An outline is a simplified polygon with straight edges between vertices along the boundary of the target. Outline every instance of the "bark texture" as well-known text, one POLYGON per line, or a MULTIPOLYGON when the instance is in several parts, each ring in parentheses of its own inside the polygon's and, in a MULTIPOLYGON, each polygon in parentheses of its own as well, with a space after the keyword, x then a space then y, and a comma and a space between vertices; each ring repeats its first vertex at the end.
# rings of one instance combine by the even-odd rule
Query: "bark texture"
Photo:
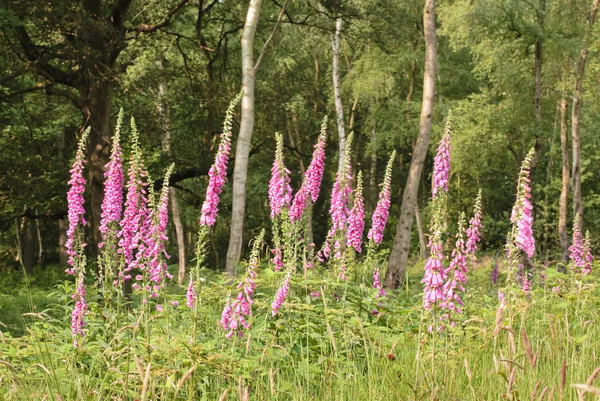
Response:
POLYGON ((424 10, 423 21, 426 50, 423 87, 423 97, 418 136, 414 149, 403 195, 401 209, 393 246, 390 256, 384 284, 388 288, 397 288, 404 277, 410 249, 410 239, 417 198, 419 183, 428 146, 431 127, 435 88, 435 76, 437 60, 437 43, 435 23, 435 0, 426 0, 424 10))

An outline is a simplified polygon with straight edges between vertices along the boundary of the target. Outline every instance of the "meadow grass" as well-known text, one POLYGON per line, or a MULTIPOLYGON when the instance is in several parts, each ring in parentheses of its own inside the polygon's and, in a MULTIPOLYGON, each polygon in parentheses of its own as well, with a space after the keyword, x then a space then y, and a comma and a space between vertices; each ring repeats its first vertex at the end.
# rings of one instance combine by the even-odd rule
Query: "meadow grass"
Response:
POLYGON ((101 301, 90 302, 84 343, 77 349, 72 344, 70 325, 72 282, 62 282, 47 298, 57 300, 43 309, 43 302, 35 296, 27 302, 42 303, 23 317, 25 332, 3 330, 0 346, 0 400, 455 400, 595 400, 594 372, 600 364, 599 296, 595 282, 597 274, 585 277, 584 281, 546 271, 545 284, 536 286, 529 296, 519 295, 497 320, 498 288, 489 283, 489 263, 483 262, 470 273, 463 314, 454 317, 457 326, 432 334, 426 330, 435 320, 421 306, 422 263, 411 267, 404 288, 384 299, 379 307, 374 291, 360 273, 364 266, 356 265, 353 279, 346 283, 333 279, 328 271, 316 271, 294 277, 289 298, 276 318, 271 317, 270 304, 282 275, 266 269, 260 271, 253 310, 252 327, 243 338, 235 336, 227 340, 218 324, 227 291, 236 292, 235 284, 208 270, 203 272, 199 306, 194 312, 184 306, 184 289, 173 286, 168 291, 168 301, 178 300, 181 306, 167 306, 160 313, 150 304, 132 308, 101 301), (311 297, 311 291, 321 291, 322 297, 311 297), (560 291, 551 291, 561 281, 560 291))

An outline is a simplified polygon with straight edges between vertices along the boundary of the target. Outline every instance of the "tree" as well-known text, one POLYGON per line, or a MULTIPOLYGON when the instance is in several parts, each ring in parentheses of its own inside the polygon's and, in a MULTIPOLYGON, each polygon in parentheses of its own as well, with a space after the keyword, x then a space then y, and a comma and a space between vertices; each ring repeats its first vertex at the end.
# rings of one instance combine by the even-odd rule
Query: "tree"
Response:
POLYGON ((402 204, 393 247, 390 255, 388 267, 385 278, 385 286, 389 288, 397 288, 403 279, 410 250, 410 241, 411 231, 417 199, 418 188, 428 146, 431 126, 435 89, 435 79, 437 60, 437 41, 435 23, 435 0, 426 0, 423 15, 424 36, 426 45, 426 53, 423 86, 423 97, 418 137, 413 153, 407 180, 402 199, 402 204))

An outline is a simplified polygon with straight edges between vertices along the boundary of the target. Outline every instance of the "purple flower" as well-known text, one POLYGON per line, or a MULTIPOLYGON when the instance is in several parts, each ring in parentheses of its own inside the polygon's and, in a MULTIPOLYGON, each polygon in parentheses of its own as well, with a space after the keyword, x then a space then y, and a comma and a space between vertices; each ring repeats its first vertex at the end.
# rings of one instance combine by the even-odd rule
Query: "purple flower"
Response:
POLYGON ((480 241, 481 218, 482 218, 481 212, 482 192, 480 188, 477 196, 474 207, 473 216, 470 221, 467 231, 466 253, 472 255, 476 252, 478 244, 480 241))
POLYGON ((217 154, 214 163, 211 167, 208 174, 209 180, 206 192, 206 196, 201 211, 200 226, 211 226, 215 224, 218 210, 219 198, 222 191, 227 173, 227 168, 231 146, 232 123, 234 110, 241 98, 241 92, 230 104, 227 110, 217 154))
POLYGON ((233 303, 227 303, 222 315, 222 322, 223 328, 227 331, 226 338, 230 338, 236 331, 239 337, 243 337, 243 329, 247 329, 251 326, 247 319, 251 316, 251 306, 253 302, 253 295, 256 288, 255 283, 259 261, 260 248, 265 234, 264 228, 259 235, 254 241, 249 263, 247 267, 247 273, 245 279, 238 285, 239 293, 233 303))
POLYGON ((498 276, 498 264, 496 260, 495 262, 492 269, 492 270, 490 274, 490 278, 491 282, 495 285, 497 284, 498 276))
POLYGON ((278 290, 273 301, 271 306, 272 308, 272 316, 276 316, 279 310, 285 301, 289 292, 290 286, 290 273, 288 272, 284 281, 282 285, 278 290))
POLYGON ((447 277, 442 262, 444 258, 443 253, 443 247, 440 238, 434 235, 429 241, 428 246, 430 249, 430 256, 425 265, 425 274, 422 282, 424 285, 424 308, 429 309, 434 305, 443 302, 445 299, 443 288, 447 277))
POLYGON ((188 286, 186 293, 186 306, 193 310, 194 307, 196 302, 197 296, 193 281, 191 277, 190 278, 188 286))
POLYGON ((457 313, 462 313, 460 307, 465 305, 460 297, 460 293, 465 291, 464 284, 466 283, 467 263, 465 256, 466 252, 464 240, 464 233, 465 217, 463 212, 458 224, 458 232, 456 236, 457 240, 452 255, 452 259, 449 267, 445 272, 448 277, 448 279, 444 285, 444 300, 441 306, 457 313))
POLYGON ((364 199, 362 193, 362 171, 360 171, 358 175, 353 207, 350 212, 348 219, 347 242, 348 247, 352 246, 357 252, 361 252, 362 238, 365 224, 364 217, 364 199))
POLYGON ((165 260, 170 258, 165 249, 165 244, 168 239, 166 232, 168 221, 169 180, 174 168, 174 163, 168 168, 164 177, 163 184, 159 201, 157 205, 150 215, 148 223, 150 227, 148 235, 144 240, 146 246, 145 251, 143 256, 146 261, 146 266, 149 276, 149 281, 153 283, 153 293, 158 297, 158 292, 162 287, 162 281, 166 278, 172 279, 172 275, 168 271, 168 267, 165 260))
POLYGON ((142 240, 147 234, 147 226, 145 223, 149 214, 145 187, 147 186, 145 179, 147 173, 144 168, 138 140, 138 134, 134 118, 131 119, 132 139, 132 150, 128 172, 127 192, 125 203, 125 210, 123 214, 123 218, 120 223, 121 229, 118 234, 119 240, 118 244, 120 248, 119 252, 123 254, 125 265, 123 272, 119 272, 120 278, 124 280, 130 279, 129 273, 137 264, 136 250, 140 258, 144 247, 142 240))
POLYGON ((533 236, 533 220, 532 211, 533 207, 531 203, 531 192, 529 174, 530 176, 530 165, 533 155, 534 150, 532 149, 523 162, 519 176, 517 200, 513 208, 511 216, 511 222, 517 226, 516 237, 514 240, 517 247, 527 254, 530 259, 535 251, 535 240, 533 236))
POLYGON ((71 177, 68 182, 69 188, 67 194, 69 226, 67 230, 66 252, 69 257, 67 262, 71 267, 65 271, 69 274, 76 274, 77 260, 80 252, 82 252, 85 245, 81 237, 81 230, 80 226, 86 226, 86 221, 83 216, 85 212, 84 205, 84 195, 86 181, 83 176, 83 169, 86 162, 85 157, 85 147, 90 128, 88 127, 81 137, 76 155, 75 160, 70 171, 71 177))
POLYGON ((270 217, 273 218, 280 215, 283 208, 289 209, 292 191, 289 183, 291 178, 289 177, 290 171, 284 166, 283 151, 283 137, 280 133, 275 133, 276 141, 275 159, 271 171, 271 178, 268 191, 270 203, 270 217))
POLYGON ((327 128, 327 117, 325 117, 322 124, 320 134, 314 150, 311 163, 305 173, 304 179, 300 189, 297 191, 290 208, 290 218, 293 222, 299 220, 302 216, 308 204, 309 196, 313 203, 318 199, 322 178, 324 173, 325 161, 326 132, 327 128))
POLYGON ((586 234, 583 249, 584 266, 582 268, 582 274, 586 275, 591 273, 594 258, 591 252, 591 239, 589 231, 587 231, 586 234))
POLYGON ((572 244, 569 248, 570 253, 569 257, 571 261, 570 266, 573 270, 579 270, 585 266, 584 249, 583 240, 581 230, 581 223, 579 214, 577 214, 574 221, 573 228, 573 235, 572 244))
POLYGON ((377 298, 385 297, 386 296, 386 292, 383 288, 381 282, 379 269, 375 267, 373 274, 373 282, 372 286, 373 288, 378 290, 377 298))
MULTIPOLYGON (((349 199, 352 192, 351 184, 352 178, 351 172, 350 153, 353 135, 351 133, 346 140, 346 146, 343 157, 343 161, 341 169, 337 173, 337 177, 333 187, 331 203, 329 213, 332 219, 332 224, 325 240, 322 250, 317 257, 321 259, 321 255, 325 258, 329 258, 329 254, 331 250, 331 243, 337 235, 346 231, 346 226, 348 219, 349 212, 348 207, 349 199)), ((341 242, 338 240, 334 243, 335 257, 341 256, 341 242)))
MULTIPOLYGON (((123 119, 123 109, 120 109, 115 132, 113 139, 112 150, 110 160, 106 165, 104 189, 104 196, 101 208, 102 212, 99 228, 104 241, 117 235, 118 230, 115 230, 114 225, 118 226, 121 219, 121 215, 123 207, 123 192, 124 176, 122 164, 122 152, 120 144, 120 132, 123 119)), ((98 247, 102 247, 105 243, 101 242, 98 247)))
POLYGON ((76 293, 71 296, 75 301, 75 306, 72 313, 72 318, 71 327, 74 347, 79 347, 79 337, 84 337, 85 335, 83 329, 85 324, 84 319, 88 309, 85 299, 86 291, 83 276, 83 271, 80 271, 77 280, 77 286, 76 293))
POLYGON ((450 152, 451 148, 450 143, 450 137, 451 129, 450 125, 451 119, 449 115, 446 122, 445 132, 439 145, 437 153, 434 159, 433 184, 432 197, 436 198, 440 190, 447 192, 448 190, 448 186, 450 166, 450 152))
POLYGON ((377 245, 381 244, 386 224, 389 216, 390 200, 391 179, 393 164, 393 162, 397 151, 394 150, 388 162, 383 183, 381 185, 381 190, 379 194, 379 199, 375 210, 372 216, 372 226, 368 233, 368 238, 373 240, 373 242, 377 245))

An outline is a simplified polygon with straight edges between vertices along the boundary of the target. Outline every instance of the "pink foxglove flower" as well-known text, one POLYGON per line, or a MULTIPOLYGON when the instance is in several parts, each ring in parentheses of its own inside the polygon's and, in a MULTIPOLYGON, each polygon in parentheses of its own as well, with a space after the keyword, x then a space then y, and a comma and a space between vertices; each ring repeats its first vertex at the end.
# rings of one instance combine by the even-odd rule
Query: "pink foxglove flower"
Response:
POLYGON ((467 234, 466 251, 467 254, 474 255, 476 251, 481 238, 481 226, 482 228, 481 220, 482 216, 481 211, 482 193, 480 188, 478 195, 476 199, 474 208, 473 215, 469 223, 469 226, 466 233, 467 234))
POLYGON ((69 274, 76 274, 77 268, 77 259, 82 256, 81 254, 85 245, 81 236, 82 227, 87 224, 84 215, 85 211, 84 206, 84 195, 86 181, 83 176, 83 169, 86 162, 85 157, 85 145, 91 128, 88 128, 81 137, 76 155, 75 160, 70 171, 71 177, 68 182, 69 188, 67 195, 69 225, 67 231, 66 252, 69 257, 67 262, 71 267, 65 271, 69 274))
POLYGON ((533 218, 532 213, 533 207, 531 203, 531 192, 529 174, 530 176, 530 166, 534 151, 532 148, 523 162, 519 176, 517 200, 514 206, 511 216, 511 222, 517 226, 515 242, 516 246, 526 254, 529 258, 533 257, 535 250, 535 240, 533 234, 533 218))
POLYGON ((79 338, 85 336, 83 329, 85 325, 84 319, 88 309, 85 299, 86 294, 83 273, 82 271, 78 274, 76 293, 71 296, 75 301, 75 306, 72 313, 72 321, 71 325, 74 347, 79 347, 79 338))
POLYGON ((186 306, 191 309, 193 309, 195 305, 197 297, 196 292, 192 278, 190 276, 190 279, 186 293, 186 306))
POLYGON ((425 309, 431 309, 435 304, 440 305, 445 299, 444 291, 443 291, 447 276, 442 262, 444 258, 443 251, 443 245, 439 235, 434 234, 430 239, 428 244, 430 251, 430 255, 425 265, 425 274, 422 282, 424 285, 424 295, 423 304, 425 309))
POLYGON ((362 238, 365 224, 364 217, 364 200, 362 192, 363 191, 362 184, 363 186, 362 177, 362 171, 360 171, 358 175, 353 206, 349 214, 348 220, 347 241, 347 247, 353 247, 357 252, 361 252, 362 238))
POLYGON ((581 231, 581 226, 580 217, 577 213, 573 226, 573 235, 572 244, 569 248, 570 256, 569 256, 571 261, 570 266, 572 269, 577 270, 581 269, 585 264, 583 239, 581 231))
POLYGON ((149 275, 148 280, 152 282, 153 288, 151 295, 154 298, 158 297, 158 293, 162 287, 162 283, 165 278, 171 279, 172 275, 168 271, 168 266, 165 260, 170 258, 165 249, 165 244, 168 239, 166 232, 168 221, 169 181, 174 168, 174 163, 167 170, 164 179, 159 201, 151 214, 152 217, 149 222, 150 226, 148 236, 144 241, 146 245, 146 249, 144 257, 147 262, 146 267, 149 275))
POLYGON ((124 271, 119 273, 120 279, 125 280, 131 278, 129 274, 136 264, 136 251, 141 255, 142 249, 138 250, 138 247, 144 247, 142 240, 146 234, 146 227, 145 223, 148 214, 147 203, 146 188, 147 184, 145 180, 147 173, 144 168, 139 145, 137 129, 134 118, 131 119, 132 139, 132 149, 128 173, 127 191, 125 203, 125 210, 123 214, 123 218, 120 223, 121 229, 118 234, 120 251, 123 255, 125 264, 124 271))
POLYGON ((584 242, 583 251, 584 264, 582 268, 582 273, 585 275, 592 273, 592 267, 594 258, 591 252, 591 237, 589 231, 587 231, 584 242))
POLYGON ((450 122, 450 115, 446 122, 445 132, 439 145, 437 153, 434 159, 433 182, 432 197, 436 198, 440 191, 448 192, 448 188, 450 165, 450 152, 451 148, 450 143, 450 135, 451 131, 450 122))
POLYGON ((233 114, 235 108, 239 102, 242 94, 240 93, 230 104, 227 110, 217 154, 214 162, 209 171, 209 180, 206 192, 206 196, 201 211, 200 226, 213 226, 216 221, 216 216, 218 212, 218 206, 220 199, 220 195, 224 186, 227 173, 227 168, 231 146, 231 141, 233 114))
POLYGON ((230 338, 236 331, 239 337, 243 337, 243 329, 247 329, 251 326, 248 320, 251 314, 251 306, 253 303, 253 295, 256 288, 255 282, 259 261, 260 248, 265 234, 264 228, 259 235, 254 241, 245 279, 239 283, 238 288, 240 291, 233 303, 226 305, 226 310, 228 306, 231 311, 227 312, 224 310, 223 315, 229 315, 229 317, 223 320, 224 328, 227 332, 226 337, 230 338))
MULTIPOLYGON (((329 212, 332 219, 332 223, 321 252, 319 253, 318 258, 322 259, 321 255, 325 258, 329 258, 329 254, 331 249, 331 243, 337 235, 342 234, 346 231, 346 226, 348 219, 349 212, 348 208, 349 198, 352 193, 351 182, 352 181, 350 152, 352 144, 353 135, 351 133, 346 139, 346 145, 343 157, 342 169, 337 171, 337 177, 333 187, 332 194, 331 204, 329 212)), ((337 239, 334 244, 335 257, 341 256, 341 243, 337 239)))
POLYGON ((395 149, 388 162, 383 183, 382 183, 376 208, 372 216, 372 226, 368 233, 368 238, 372 240, 377 245, 381 244, 386 224, 389 216, 390 200, 391 179, 393 163, 396 153, 395 149))
MULTIPOLYGON (((118 118, 115 133, 113 137, 112 150, 110 160, 106 165, 104 189, 104 196, 101 208, 102 212, 99 230, 102 234, 103 240, 107 242, 107 239, 116 237, 118 231, 114 226, 118 226, 120 222, 123 206, 123 192, 124 176, 122 164, 122 152, 120 144, 120 134, 123 118, 123 109, 121 109, 118 118)), ((105 243, 101 242, 98 247, 102 247, 105 243)))
POLYGON ((451 311, 458 313, 462 312, 461 308, 464 304, 459 294, 465 291, 464 284, 466 283, 467 263, 465 256, 466 252, 464 240, 464 233, 465 217, 463 212, 458 224, 458 232, 456 236, 457 240, 452 255, 452 259, 449 267, 445 272, 448 278, 444 286, 444 301, 442 307, 446 308, 451 311))
POLYGON ((375 268, 373 274, 373 282, 372 286, 373 288, 378 290, 377 297, 378 298, 384 297, 386 296, 386 292, 381 283, 380 273, 378 268, 375 268))
POLYGON ((271 172, 271 178, 269 187, 270 213, 270 217, 273 218, 281 214, 282 209, 289 209, 290 201, 291 203, 292 191, 290 185, 290 172, 285 166, 283 156, 283 136, 278 133, 275 134, 276 140, 275 158, 271 172))
POLYGON ((285 301, 289 292, 290 287, 290 283, 291 277, 290 272, 288 272, 284 281, 282 285, 278 290, 273 301, 271 306, 272 308, 272 316, 276 316, 278 314, 279 310, 285 301))
POLYGON ((220 321, 220 325, 225 329, 228 329, 230 324, 232 311, 231 302, 231 301, 228 295, 224 309, 222 313, 220 321))
POLYGON ((290 208, 290 218, 293 222, 299 220, 302 216, 309 202, 309 197, 313 203, 317 201, 320 192, 320 188, 325 166, 325 153, 327 126, 327 117, 325 117, 322 124, 320 134, 314 150, 311 163, 305 173, 304 179, 300 189, 297 192, 290 208))

